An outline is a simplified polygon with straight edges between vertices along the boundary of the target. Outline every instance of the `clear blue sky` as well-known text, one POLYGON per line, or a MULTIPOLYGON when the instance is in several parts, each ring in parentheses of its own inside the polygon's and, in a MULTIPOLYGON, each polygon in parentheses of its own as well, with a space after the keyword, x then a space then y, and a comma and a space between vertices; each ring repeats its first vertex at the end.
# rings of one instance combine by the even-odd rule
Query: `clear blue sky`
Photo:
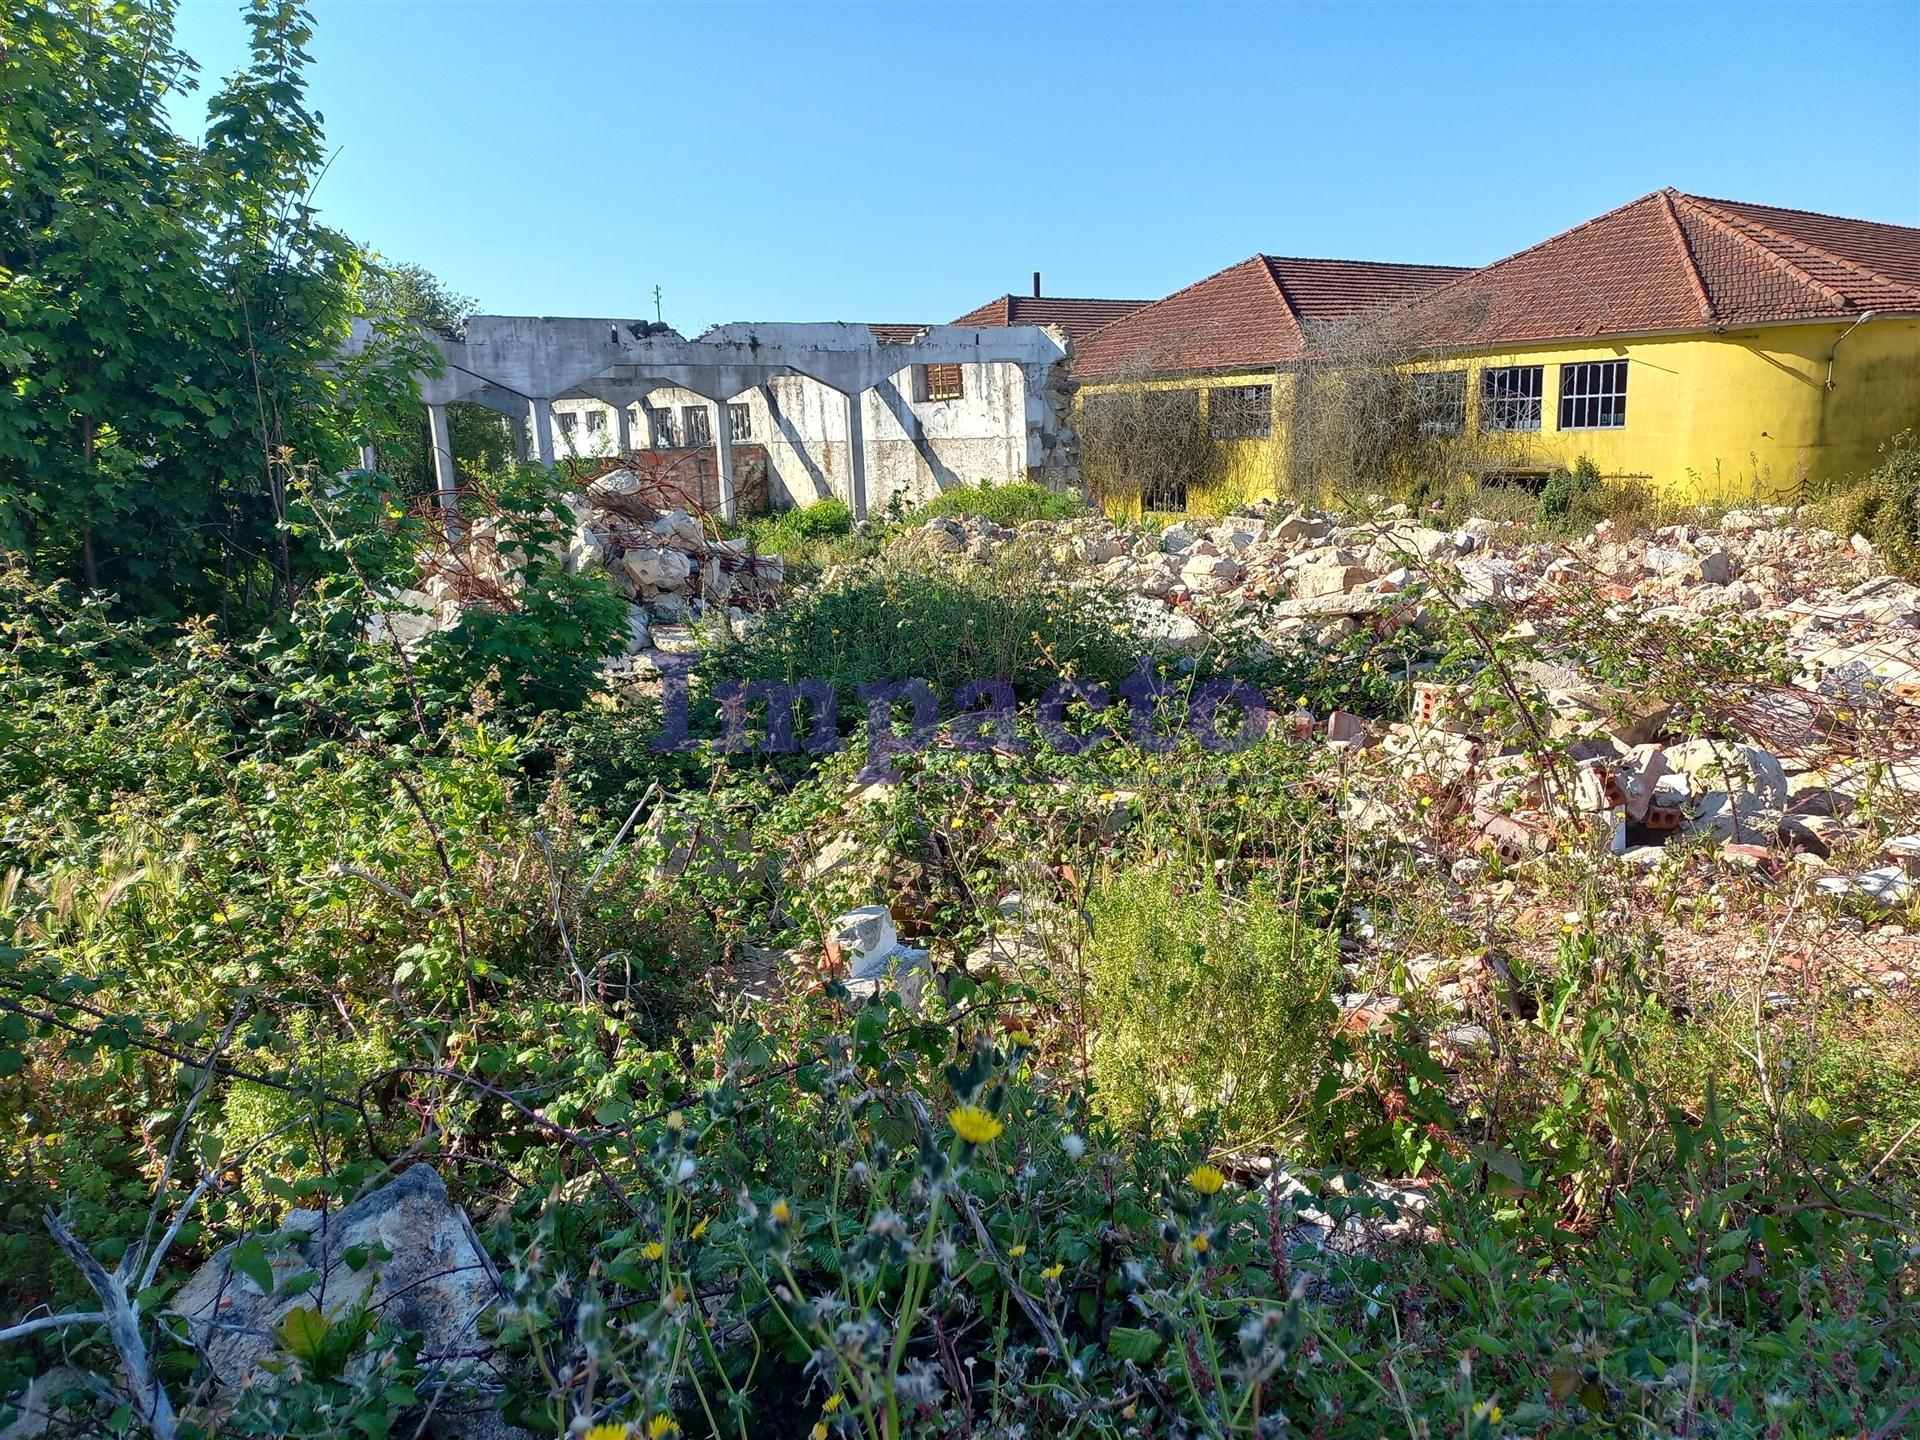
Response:
MULTIPOLYGON (((650 317, 657 283, 668 322, 688 333, 725 320, 944 321, 1043 272, 1049 294, 1155 298, 1254 253, 1483 264, 1658 187, 1920 225, 1920 3, 1256 5, 418 3, 318 0, 311 80, 335 159, 316 196, 325 218, 394 259, 420 262, 493 313, 650 317)), ((234 0, 184 0, 177 35, 210 82, 242 59, 245 32, 234 0)), ((199 97, 176 114, 197 131, 199 97)))

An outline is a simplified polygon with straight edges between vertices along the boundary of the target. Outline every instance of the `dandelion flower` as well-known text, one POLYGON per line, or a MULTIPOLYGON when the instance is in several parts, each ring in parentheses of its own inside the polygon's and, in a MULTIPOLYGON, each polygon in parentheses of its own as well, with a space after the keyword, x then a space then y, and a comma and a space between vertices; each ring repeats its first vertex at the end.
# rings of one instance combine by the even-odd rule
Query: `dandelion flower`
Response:
POLYGON ((1207 1252, 1210 1248, 1210 1242, 1206 1234, 1197 1234, 1192 1237, 1190 1244, 1193 1251, 1198 1254, 1207 1252))
POLYGON ((973 1145, 983 1145, 991 1141, 1001 1134, 1004 1128, 1001 1122, 985 1110, 973 1105, 962 1105, 951 1110, 947 1118, 949 1123, 962 1140, 973 1145))
POLYGON ((1044 1280, 1058 1280, 1064 1272, 1064 1266, 1060 1262, 1041 1270, 1041 1275, 1044 1280))
POLYGON ((689 1237, 696 1240, 702 1237, 709 1225, 709 1218, 702 1218, 692 1229, 689 1237))
POLYGON ((1014 1259, 1022 1258, 1027 1253, 1027 1246, 1023 1243, 1010 1247, 1008 1251, 1009 1258, 1014 1259))
POLYGON ((791 1211, 788 1202, 783 1198, 775 1201, 770 1208, 770 1215, 774 1223, 778 1225, 787 1225, 791 1219, 791 1211))
POLYGON ((661 1243, 657 1241, 650 1241, 642 1249, 643 1257, 649 1261, 658 1261, 664 1256, 664 1249, 661 1243))
POLYGON ((679 1427, 670 1415, 663 1412, 652 1417, 647 1428, 648 1440, 663 1440, 679 1432, 679 1427))
POLYGON ((627 1440, 631 1428, 623 1423, 601 1423, 589 1427, 584 1433, 583 1440, 627 1440))
POLYGON ((810 1432, 809 1440, 827 1440, 828 1429, 824 1422, 816 1422, 810 1432))
POLYGON ((1188 1182, 1199 1194, 1210 1196, 1216 1194, 1223 1188, 1226 1178, 1222 1172, 1211 1165, 1203 1164, 1191 1171, 1187 1177, 1188 1182))
POLYGON ((843 1396, 837 1392, 830 1395, 823 1404, 823 1412, 830 1415, 839 1411, 843 1402, 843 1396))

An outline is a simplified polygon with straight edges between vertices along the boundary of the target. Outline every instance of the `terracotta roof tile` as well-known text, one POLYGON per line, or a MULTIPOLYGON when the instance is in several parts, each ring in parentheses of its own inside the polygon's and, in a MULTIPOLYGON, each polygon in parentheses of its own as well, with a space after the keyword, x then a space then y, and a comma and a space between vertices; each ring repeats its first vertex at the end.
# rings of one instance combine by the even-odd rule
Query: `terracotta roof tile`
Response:
POLYGON ((1014 325, 1053 325, 1064 329, 1075 341, 1148 305, 1147 301, 1042 296, 1036 297, 1007 294, 1001 296, 950 322, 962 326, 1002 327, 1014 325))
POLYGON ((1499 344, 1706 329, 1770 322, 1845 317, 1871 309, 1920 311, 1920 229, 1696 197, 1663 189, 1458 279, 1400 308, 1394 320, 1412 342, 1434 348, 1471 348, 1499 344))
POLYGON ((1418 295, 1468 272, 1458 267, 1279 257, 1261 254, 1219 272, 1093 333, 1078 347, 1073 370, 1083 378, 1139 371, 1218 370, 1276 365, 1306 354, 1308 328, 1418 295))
POLYGON ((923 324, 899 324, 873 323, 867 327, 878 342, 885 344, 903 344, 910 343, 920 334, 931 327, 923 324))

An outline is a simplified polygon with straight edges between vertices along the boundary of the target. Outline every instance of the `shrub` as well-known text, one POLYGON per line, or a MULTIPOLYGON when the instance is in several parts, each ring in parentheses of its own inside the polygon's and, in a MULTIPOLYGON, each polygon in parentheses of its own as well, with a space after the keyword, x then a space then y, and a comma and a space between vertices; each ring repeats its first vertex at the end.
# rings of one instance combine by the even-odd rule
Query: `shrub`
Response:
POLYGON ((1883 449, 1884 461, 1841 501, 1846 528, 1867 538, 1888 569, 1910 578, 1920 578, 1920 443, 1911 431, 1898 435, 1883 449))
POLYGON ((1099 1027, 1093 1054, 1093 1074, 1100 1105, 1116 1121, 1139 1122, 1156 1115, 1208 1115, 1230 1142, 1274 1144, 1302 1121, 1326 1058, 1331 1034, 1330 986, 1338 972, 1338 955, 1327 933, 1306 928, 1271 896, 1236 901, 1223 894, 1208 878, 1184 879, 1169 863, 1148 863, 1113 874, 1089 899, 1090 972, 1099 1027))
POLYGON ((1028 482, 990 483, 963 485, 946 490, 908 516, 909 522, 944 516, 955 517, 978 516, 1009 527, 1036 520, 1065 520, 1090 513, 1084 500, 1077 492, 1056 491, 1028 482))
POLYGON ((1538 497, 1538 512, 1542 519, 1559 519, 1568 517, 1582 499, 1600 488, 1602 482, 1597 467, 1589 457, 1581 456, 1571 470, 1559 469, 1549 476, 1538 497))
POLYGON ((1030 560, 1004 553, 985 565, 924 569, 906 560, 885 559, 797 598, 769 614, 758 632, 725 643, 705 660, 700 673, 710 681, 823 679, 835 688, 843 723, 859 719, 858 686, 870 681, 925 679, 943 696, 962 680, 995 679, 1010 682, 1021 699, 1030 700, 1061 675, 1116 685, 1130 673, 1144 649, 1126 615, 1106 592, 1076 588, 1036 570, 1030 560))

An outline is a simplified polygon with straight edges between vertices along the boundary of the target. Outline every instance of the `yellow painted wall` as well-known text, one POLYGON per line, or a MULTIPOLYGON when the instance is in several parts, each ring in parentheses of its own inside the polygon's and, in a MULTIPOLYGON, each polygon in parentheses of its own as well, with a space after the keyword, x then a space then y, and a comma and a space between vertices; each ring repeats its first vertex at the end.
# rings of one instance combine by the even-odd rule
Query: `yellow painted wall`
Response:
MULTIPOLYGON (((1550 470, 1589 456, 1604 475, 1638 480, 1698 498, 1782 497, 1859 475, 1875 466, 1881 446, 1904 429, 1920 432, 1920 316, 1878 317, 1848 331, 1848 321, 1606 341, 1566 342, 1467 354, 1424 363, 1420 369, 1468 369, 1468 440, 1479 427, 1479 371, 1486 366, 1537 364, 1544 366, 1541 430, 1510 437, 1514 468, 1550 470), (1560 365, 1618 358, 1629 361, 1626 425, 1618 430, 1559 430, 1560 365)), ((1189 489, 1190 508, 1205 512, 1277 493, 1285 478, 1284 425, 1276 423, 1272 440, 1221 441, 1217 471, 1206 485, 1189 489)), ((1218 385, 1275 384, 1276 410, 1284 417, 1290 378, 1269 372, 1150 380, 1148 388, 1195 387, 1205 391, 1218 385)), ((1081 394, 1134 387, 1091 384, 1081 394)))
POLYGON ((1871 319, 1842 338, 1850 321, 1593 343, 1565 343, 1474 354, 1423 368, 1468 367, 1469 427, 1479 425, 1478 370, 1487 365, 1540 364, 1545 368, 1542 428, 1518 439, 1527 463, 1550 469, 1590 456, 1603 475, 1638 478, 1658 487, 1703 499, 1793 495, 1804 484, 1816 488, 1872 469, 1881 446, 1901 429, 1920 429, 1920 317, 1871 319), (1562 364, 1618 358, 1628 360, 1626 425, 1618 430, 1561 430, 1557 427, 1562 364), (1826 387, 1831 356, 1833 389, 1826 387))

